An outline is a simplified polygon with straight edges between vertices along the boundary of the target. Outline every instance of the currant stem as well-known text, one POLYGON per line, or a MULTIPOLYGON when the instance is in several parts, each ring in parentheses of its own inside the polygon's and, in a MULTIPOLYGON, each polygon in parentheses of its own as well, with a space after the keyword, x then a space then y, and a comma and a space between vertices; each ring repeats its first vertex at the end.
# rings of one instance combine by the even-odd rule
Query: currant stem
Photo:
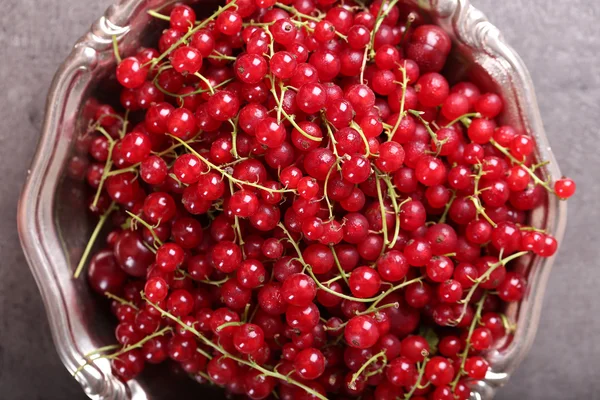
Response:
POLYGON ((221 325, 216 328, 216 331, 219 332, 223 329, 233 326, 241 326, 245 324, 242 322, 228 322, 221 325))
POLYGON ((352 378, 348 386, 352 389, 356 389, 356 384, 355 386, 356 381, 366 369, 367 367, 376 361, 380 358, 383 358, 384 362, 384 366, 387 362, 386 352, 382 351, 373 356, 363 364, 357 372, 352 375, 352 378))
POLYGON ((341 158, 337 158, 333 165, 330 168, 327 174, 326 178, 324 182, 324 197, 328 206, 329 216, 329 221, 333 220, 334 219, 333 212, 333 207, 328 195, 328 190, 327 190, 329 179, 334 168, 336 168, 339 164, 341 160, 341 158))
MULTIPOLYGON (((73 372, 73 376, 75 376, 80 372, 87 366, 92 362, 98 359, 114 359, 119 357, 119 356, 137 348, 141 348, 145 343, 159 336, 163 336, 166 332, 172 331, 172 327, 166 327, 148 336, 147 336, 135 344, 123 346, 121 350, 109 355, 102 355, 91 360, 86 359, 84 364, 81 365, 73 372)), ((106 349, 111 346, 105 346, 89 354, 98 354, 100 349, 106 349)))
MULTIPOLYGON (((271 83, 271 92, 277 104, 278 110, 278 122, 279 120, 279 112, 281 112, 286 119, 291 123, 293 127, 297 130, 305 137, 312 141, 321 142, 323 138, 313 136, 305 132, 296 122, 293 116, 291 116, 285 111, 281 101, 277 95, 275 88, 274 82, 272 77, 270 77, 271 83)), ((283 94, 282 97, 283 99, 283 94)))
POLYGON ((105 182, 111 169, 113 164, 112 157, 112 153, 115 145, 115 141, 111 139, 109 143, 108 153, 103 172, 92 204, 93 207, 96 207, 105 182))
POLYGON ((112 202, 108 209, 105 212, 99 219, 84 250, 78 265, 73 275, 76 280, 80 275, 86 263, 92 248, 96 240, 106 221, 112 212, 117 208, 116 203, 112 202))
POLYGON ((284 381, 301 388, 310 394, 322 400, 328 400, 327 398, 316 391, 288 376, 283 375, 277 372, 271 371, 255 363, 236 357, 228 352, 220 346, 214 343, 194 328, 189 326, 181 321, 181 319, 177 318, 163 309, 159 306, 149 301, 142 292, 142 298, 161 312, 161 316, 165 316, 174 321, 188 331, 195 335, 206 345, 216 350, 224 356, 233 360, 239 363, 258 370, 263 374, 284 381))
POLYGON ((451 192, 452 194, 450 199, 446 205, 444 211, 439 220, 438 223, 443 224, 441 223, 445 223, 449 210, 457 196, 456 197, 456 192, 455 190, 451 190, 451 192))
POLYGON ((368 158, 371 156, 369 143, 361 127, 353 120, 352 120, 350 124, 350 127, 356 130, 359 134, 364 144, 365 148, 365 152, 364 156, 368 158))
POLYGON ((409 400, 413 397, 412 396, 417 389, 419 387, 424 375, 426 365, 429 360, 426 356, 423 362, 423 363, 419 366, 417 379, 414 385, 411 389, 405 396, 405 400, 409 400))
POLYGON ((407 74, 406 69, 406 60, 403 66, 398 67, 401 70, 403 79, 401 83, 402 90, 402 94, 400 102, 400 106, 399 115, 397 120, 393 128, 388 135, 388 141, 391 141, 395 134, 401 122, 405 115, 405 99, 408 82, 407 74))
MULTIPOLYGON (((343 269, 341 265, 338 257, 333 246, 330 246, 334 260, 335 263, 338 270, 340 274, 339 277, 345 281, 346 285, 350 286, 349 285, 349 283, 346 272, 343 269)), ((333 283, 330 280, 329 283, 333 283)))
POLYGON ((123 305, 126 305, 132 308, 137 311, 139 311, 139 309, 135 304, 109 292, 104 292, 104 295, 108 298, 116 301, 123 305))
POLYGON ((371 33, 371 38, 368 47, 371 51, 370 58, 374 58, 374 47, 375 37, 384 19, 398 2, 398 0, 393 0, 388 3, 383 1, 380 5, 376 19, 374 27, 371 33))
POLYGON ((468 305, 477 288, 478 288, 481 283, 488 279, 495 270, 501 266, 505 266, 509 262, 524 255, 528 254, 528 251, 520 251, 522 252, 515 253, 510 256, 505 258, 490 266, 488 270, 474 281, 474 285, 472 286, 464 299, 459 302, 464 305, 460 315, 454 322, 453 320, 453 325, 456 325, 461 322, 465 315, 467 310, 468 305))
POLYGON ((116 350, 117 349, 121 348, 121 345, 117 344, 111 344, 113 345, 109 345, 98 348, 84 355, 84 358, 89 358, 94 355, 108 351, 116 350))
POLYGON ((121 58, 118 46, 117 39, 116 35, 112 35, 112 43, 114 55, 118 65, 119 64, 122 62, 122 58, 121 58))
POLYGON ((314 17, 310 15, 304 14, 296 10, 296 8, 277 2, 274 6, 282 9, 287 11, 291 13, 295 16, 305 19, 313 21, 317 23, 321 21, 319 18, 314 17))
POLYGON ((365 315, 375 313, 384 309, 391 308, 399 308, 399 304, 398 302, 394 302, 394 303, 385 304, 381 306, 376 307, 372 309, 370 308, 367 310, 360 312, 356 313, 356 315, 365 315))
POLYGON ((155 227, 147 223, 147 222, 137 215, 127 210, 126 213, 132 218, 136 221, 140 223, 149 230, 153 237, 154 241, 154 246, 157 248, 163 245, 163 242, 159 239, 154 230, 155 227))
POLYGON ((381 250, 381 254, 384 254, 385 248, 390 242, 388 238, 386 211, 383 199, 382 191, 379 182, 379 178, 378 174, 375 174, 377 193, 379 201, 380 207, 381 218, 383 235, 384 237, 384 245, 381 250))
POLYGON ((399 204, 397 202, 398 197, 393 184, 389 176, 384 174, 379 176, 384 180, 388 189, 388 196, 391 200, 393 209, 394 209, 396 221, 393 238, 388 246, 390 249, 394 247, 398 239, 400 231, 400 211, 401 206, 413 199, 409 197, 404 200, 399 204))
POLYGON ((160 13, 154 10, 149 10, 147 13, 151 16, 158 19, 166 21, 170 21, 170 17, 166 15, 160 13))
POLYGON ((302 253, 298 245, 294 240, 289 232, 283 223, 280 222, 276 225, 281 228, 286 235, 288 239, 288 242, 290 242, 294 248, 298 255, 298 260, 302 263, 304 267, 310 269, 310 267, 305 261, 303 258, 302 253))
POLYGON ((407 20, 404 26, 405 30, 402 34, 399 45, 398 45, 401 49, 404 42, 405 37, 411 26, 414 21, 415 21, 416 17, 414 13, 410 12, 407 17, 407 20))
POLYGON ((244 185, 254 187, 266 191, 270 193, 296 193, 296 191, 292 189, 271 189, 261 185, 254 183, 243 181, 238 179, 234 177, 223 169, 212 163, 205 158, 192 148, 188 143, 177 137, 172 135, 168 135, 180 143, 189 151, 197 157, 207 165, 211 169, 213 169, 219 172, 228 179, 239 185, 243 187, 244 185))
POLYGON ((198 72, 197 72, 193 74, 201 80, 206 84, 211 94, 214 94, 215 92, 213 87, 211 83, 208 79, 198 72))
POLYGON ((482 116, 478 113, 477 112, 473 113, 467 113, 458 117, 452 121, 448 123, 445 127, 450 127, 456 123, 466 118, 479 118, 482 116))
POLYGON ((365 313, 366 312, 368 313, 375 312, 379 303, 388 295, 396 291, 397 290, 410 285, 417 282, 421 282, 426 276, 422 276, 415 278, 407 281, 407 280, 397 285, 392 287, 378 296, 365 313))
POLYGON ((479 198, 479 194, 482 192, 479 189, 479 184, 480 180, 483 175, 483 169, 481 165, 479 165, 479 171, 474 177, 474 190, 473 194, 470 198, 477 210, 477 215, 483 216, 490 225, 495 228, 497 225, 487 214, 479 198))
POLYGON ((195 33, 206 26, 224 11, 234 6, 237 10, 237 5, 235 0, 233 1, 218 9, 218 10, 198 25, 191 29, 163 53, 158 57, 150 61, 151 65, 156 65, 166 57, 174 50, 177 48, 195 33))
POLYGON ((460 379, 465 373, 464 367, 468 356, 471 345, 471 339, 473 332, 475 328, 479 323, 486 298, 488 294, 487 292, 484 292, 481 299, 477 303, 477 307, 471 323, 469 329, 465 343, 465 347, 464 352, 460 353, 461 359, 460 369, 456 377, 451 384, 452 389, 454 391, 460 379))
POLYGON ((529 174, 536 184, 538 184, 545 188, 549 193, 556 195, 556 192, 551 188, 547 182, 543 181, 537 176, 533 170, 528 167, 521 161, 520 161, 510 154, 509 150, 496 142, 495 140, 491 139, 490 142, 492 145, 510 159, 512 163, 518 165, 525 170, 529 174))
POLYGON ((408 112, 418 118, 420 121, 424 126, 432 139, 437 150, 439 152, 443 143, 439 141, 438 137, 437 139, 437 134, 432 130, 429 122, 424 119, 421 115, 421 112, 414 110, 408 110, 408 112))

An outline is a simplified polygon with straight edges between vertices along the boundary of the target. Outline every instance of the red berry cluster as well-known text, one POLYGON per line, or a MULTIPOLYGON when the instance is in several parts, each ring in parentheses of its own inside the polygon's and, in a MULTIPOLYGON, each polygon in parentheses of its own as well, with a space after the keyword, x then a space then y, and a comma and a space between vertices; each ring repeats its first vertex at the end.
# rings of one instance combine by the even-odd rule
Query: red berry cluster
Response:
POLYGON ((195 10, 185 5, 174 6, 169 14, 150 13, 170 23, 155 48, 144 48, 122 61, 116 45, 116 78, 122 86, 119 111, 107 104, 90 104, 93 122, 77 146, 88 152, 92 163, 77 155, 69 165, 72 176, 83 176, 95 191, 88 205, 100 219, 75 275, 79 275, 104 224, 113 224, 104 249, 92 255, 87 272, 92 289, 113 299, 112 310, 119 321, 115 333, 118 344, 89 356, 87 363, 99 356, 111 359, 115 375, 125 380, 134 378, 145 366, 171 359, 199 381, 210 382, 253 399, 329 399, 359 396, 363 399, 468 399, 470 394, 465 379, 484 379, 489 365, 482 355, 513 329, 502 311, 505 303, 522 300, 527 279, 513 265, 524 255, 552 256, 558 247, 555 238, 527 224, 528 212, 540 205, 546 192, 568 199, 576 190, 572 179, 559 179, 553 187, 539 174, 545 164, 535 159, 533 138, 497 122, 504 100, 466 80, 450 84, 441 72, 453 44, 442 28, 427 24, 418 10, 392 0, 377 0, 369 5, 331 0, 233 0, 207 18, 197 20, 195 10))

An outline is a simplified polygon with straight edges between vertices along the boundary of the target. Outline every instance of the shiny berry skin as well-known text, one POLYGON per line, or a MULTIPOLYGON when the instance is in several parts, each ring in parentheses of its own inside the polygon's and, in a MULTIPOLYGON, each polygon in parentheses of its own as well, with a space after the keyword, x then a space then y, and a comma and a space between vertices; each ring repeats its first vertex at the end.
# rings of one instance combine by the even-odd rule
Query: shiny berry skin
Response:
POLYGON ((483 351, 488 349, 491 347, 493 339, 492 335, 489 329, 483 327, 479 327, 474 329, 470 339, 471 346, 478 351, 483 351))
POLYGON ((347 343, 354 348, 363 349, 372 347, 379 339, 380 334, 374 319, 371 316, 365 315, 355 316, 349 320, 344 330, 344 336, 347 343))
POLYGON ((92 257, 88 269, 88 281, 93 290, 103 295, 106 292, 117 293, 124 284, 127 277, 126 273, 120 268, 111 250, 101 250, 92 257))
POLYGON ((140 165, 140 176, 142 180, 147 183, 153 185, 157 185, 165 181, 168 171, 166 163, 163 159, 159 157, 154 155, 150 155, 143 160, 140 165))
POLYGON ((258 350, 264 343, 264 334, 261 328, 254 324, 248 323, 239 327, 233 335, 233 344, 238 351, 243 354, 251 354, 258 350))
POLYGON ((295 357, 293 365, 296 372, 302 379, 311 380, 317 379, 318 377, 322 375, 325 370, 325 359, 323 355, 319 350, 312 348, 301 350, 295 357))
POLYGON ((239 101, 236 95, 229 91, 224 90, 216 93, 209 99, 207 107, 208 114, 217 121, 225 121, 235 116, 239 109, 239 101))
POLYGON ((292 53, 285 51, 276 52, 270 60, 270 70, 272 74, 276 77, 280 79, 287 79, 292 77, 296 68, 297 64, 296 57, 292 53))
POLYGON ((418 180, 423 184, 427 186, 432 186, 442 184, 446 178, 447 172, 446 167, 440 159, 432 157, 422 157, 418 163, 415 169, 415 173, 418 180))
POLYGON ((433 385, 438 386, 442 386, 446 385, 450 383, 454 377, 454 368, 452 364, 448 359, 439 356, 435 356, 430 359, 425 368, 425 376, 433 385))
POLYGON ((230 273, 236 270, 239 266, 242 260, 242 252, 238 245, 232 242, 226 241, 221 241, 212 248, 211 253, 212 262, 215 268, 224 273, 230 273))
POLYGON ((420 103, 427 107, 435 107, 442 104, 445 101, 449 94, 449 88, 448 83, 442 75, 434 72, 423 74, 416 83, 417 95, 420 103))
POLYGON ((381 283, 381 279, 377 271, 369 267, 360 267, 353 270, 348 280, 350 289, 353 295, 358 298, 369 298, 375 295, 379 291, 381 283))
POLYGON ((289 326, 302 332, 309 332, 319 323, 320 313, 318 307, 313 303, 309 303, 309 305, 305 307, 289 306, 288 307, 285 313, 286 321, 289 326))
POLYGON ((268 70, 267 61, 261 55, 255 54, 245 54, 237 58, 235 65, 235 71, 238 79, 245 83, 252 84, 258 83, 260 81, 264 78, 268 70))
POLYGON ((199 71, 202 66, 202 62, 203 58, 199 50, 189 46, 183 46, 178 48, 171 54, 170 59, 174 69, 178 72, 184 74, 194 74, 199 71))
POLYGON ((215 357, 208 362, 206 371, 211 380, 217 384, 222 386, 231 381, 238 373, 239 368, 234 360, 222 356, 220 357, 215 357))
POLYGON ((174 199, 169 194, 162 192, 156 192, 147 196, 145 200, 144 199, 143 210, 144 216, 147 222, 154 224, 163 223, 168 221, 174 217, 176 210, 176 205, 174 199))
POLYGON ((197 246, 202 242, 203 234, 203 230, 201 224, 196 219, 186 217, 175 220, 172 226, 171 233, 173 240, 178 244, 185 249, 193 248, 197 246))
POLYGON ((439 72, 443 67, 451 48, 451 40, 447 33, 440 27, 433 25, 420 25, 411 35, 407 46, 406 53, 408 59, 415 60, 422 72, 439 72))
POLYGON ((427 341, 422 336, 416 335, 410 335, 403 339, 401 343, 401 354, 412 362, 416 363, 418 362, 422 362, 426 356, 430 354, 430 347, 427 341))
POLYGON ((254 214, 258 210, 259 204, 259 200, 257 196, 253 192, 245 190, 241 190, 234 193, 230 198, 228 206, 233 214, 239 217, 248 217, 254 214))
POLYGON ((187 315, 191 313, 193 309, 194 305, 194 301, 192 295, 186 290, 182 289, 178 289, 171 292, 167 299, 167 308, 169 312, 178 317, 182 317, 187 315))
POLYGON ((284 126, 282 123, 278 123, 276 119, 271 117, 266 117, 257 124, 255 132, 255 136, 258 142, 270 148, 277 148, 282 145, 286 138, 286 131, 284 126))
POLYGON ((563 178, 555 181, 554 189, 558 197, 562 199, 566 199, 570 198, 574 194, 576 190, 576 186, 575 182, 571 179, 567 178, 563 178))
POLYGON ((383 172, 389 173, 393 173, 401 168, 404 161, 405 153, 403 147, 399 144, 395 142, 390 141, 382 144, 379 148, 379 156, 376 160, 375 163, 378 169, 379 169, 383 172))
POLYGON ((487 372, 489 368, 489 364, 483 357, 477 356, 467 357, 465 364, 465 368, 464 366, 465 371, 470 378, 477 379, 484 379, 487 372))
POLYGON ((342 165, 342 174, 344 178, 349 182, 355 184, 359 184, 367 180, 371 173, 371 168, 370 164, 364 155, 354 154, 349 157, 351 158, 345 160, 342 165))
POLYGON ((501 284, 497 287, 498 295, 503 301, 507 302, 511 302, 520 301, 523 297, 525 293, 526 288, 526 284, 525 280, 523 276, 515 272, 507 272, 505 278, 501 284))
POLYGON ((298 108, 308 114, 312 114, 317 112, 325 106, 327 99, 326 92, 324 86, 318 83, 309 82, 301 86, 296 97, 296 101, 298 108))
POLYGON ((168 133, 183 140, 188 140, 197 132, 196 119, 194 114, 190 111, 184 108, 179 108, 172 111, 169 115, 166 125, 166 129, 168 133))
POLYGON ((488 142, 492 139, 496 125, 493 121, 485 119, 474 119, 471 123, 467 131, 469 139, 474 143, 479 144, 484 144, 488 142))
POLYGON ((310 304, 316 296, 316 285, 312 279, 308 275, 301 273, 296 273, 286 278, 282 287, 282 295, 284 299, 288 304, 299 307, 304 307, 310 304))
POLYGON ((414 376, 417 372, 415 364, 411 362, 408 358, 401 356, 391 361, 386 371, 386 377, 390 383, 396 386, 404 387, 413 384, 414 376))
POLYGON ((485 118, 492 119, 496 117, 502 111, 503 105, 502 99, 497 94, 491 93, 487 93, 480 96, 474 106, 476 112, 480 114, 485 118))
POLYGON ((141 86, 145 81, 148 74, 148 68, 143 66, 141 62, 136 57, 129 57, 122 60, 117 67, 116 74, 118 82, 125 87, 131 89, 135 89, 141 86))

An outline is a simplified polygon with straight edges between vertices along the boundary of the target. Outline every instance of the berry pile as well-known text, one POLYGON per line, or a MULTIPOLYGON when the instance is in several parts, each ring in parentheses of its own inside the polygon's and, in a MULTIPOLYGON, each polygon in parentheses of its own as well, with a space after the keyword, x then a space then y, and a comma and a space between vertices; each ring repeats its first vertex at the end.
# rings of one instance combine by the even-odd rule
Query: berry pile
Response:
POLYGON ((441 73, 452 46, 449 36, 413 8, 394 0, 377 0, 369 5, 350 1, 338 5, 335 0, 233 0, 206 18, 197 20, 195 10, 183 4, 149 14, 168 23, 155 48, 144 48, 122 60, 115 41, 116 78, 122 87, 117 104, 89 104, 93 120, 77 146, 90 157, 75 156, 68 165, 71 176, 84 178, 93 190, 88 207, 100 219, 74 276, 80 276, 94 244, 107 224, 112 226, 103 249, 91 256, 87 272, 91 288, 112 300, 112 311, 119 321, 114 334, 118 343, 87 356, 87 363, 99 357, 111 359, 114 373, 125 381, 134 378, 148 365, 172 360, 197 381, 223 386, 230 393, 256 399, 327 399, 357 397, 364 399, 468 399, 467 379, 484 379, 489 366, 483 355, 515 328, 502 313, 505 303, 522 300, 527 280, 518 267, 533 256, 550 257, 557 249, 557 241, 541 229, 527 225, 529 211, 541 205, 547 193, 565 199, 574 194, 575 184, 571 179, 544 180, 540 172, 545 163, 535 159, 533 138, 495 121, 504 108, 502 98, 467 81, 450 83, 441 73))

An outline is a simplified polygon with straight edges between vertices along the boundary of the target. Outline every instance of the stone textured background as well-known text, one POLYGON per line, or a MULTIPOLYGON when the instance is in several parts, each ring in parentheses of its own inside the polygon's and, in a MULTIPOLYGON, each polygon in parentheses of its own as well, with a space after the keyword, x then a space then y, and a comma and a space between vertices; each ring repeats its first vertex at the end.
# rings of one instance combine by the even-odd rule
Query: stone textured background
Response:
MULTIPOLYGON (((578 181, 578 195, 570 202, 568 231, 549 283, 540 328, 533 349, 508 385, 499 392, 497 399, 600 399, 600 383, 597 372, 600 349, 597 339, 600 326, 596 305, 600 274, 598 267, 598 231, 600 186, 596 181, 600 167, 598 119, 600 115, 600 30, 597 20, 600 15, 600 2, 593 0, 473 0, 501 30, 526 63, 533 77, 546 129, 563 172, 578 181)), ((62 366, 54 349, 40 297, 19 246, 15 218, 17 199, 39 136, 46 93, 56 68, 68 53, 71 46, 109 4, 111 0, 1 0, 3 11, 0 15, 0 105, 0 261, 0 398, 8 400, 44 400, 85 399, 79 387, 62 366)))

